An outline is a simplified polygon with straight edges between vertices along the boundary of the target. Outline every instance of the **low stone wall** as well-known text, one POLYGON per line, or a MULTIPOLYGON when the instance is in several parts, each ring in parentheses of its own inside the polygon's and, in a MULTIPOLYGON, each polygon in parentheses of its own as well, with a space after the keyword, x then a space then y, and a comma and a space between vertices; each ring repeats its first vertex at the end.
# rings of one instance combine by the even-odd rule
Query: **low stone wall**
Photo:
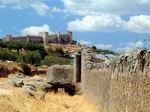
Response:
POLYGON ((82 88, 84 95, 88 96, 91 99, 100 105, 103 109, 103 110, 106 109, 104 110, 108 109, 109 104, 109 100, 110 84, 110 75, 109 73, 108 75, 109 71, 105 71, 106 70, 102 71, 85 71, 84 74, 85 72, 84 80, 82 80, 82 88))
POLYGON ((89 61, 92 59, 86 57, 85 52, 83 52, 82 59, 82 76, 81 80, 82 90, 85 96, 89 97, 91 99, 101 106, 102 109, 103 107, 104 112, 150 112, 150 73, 146 72, 131 73, 129 72, 123 72, 118 75, 118 73, 106 68, 96 69, 92 66, 93 68, 90 67, 89 63, 93 63, 89 61))
POLYGON ((148 76, 145 74, 133 74, 131 75, 127 73, 126 74, 122 74, 122 76, 117 77, 109 71, 105 70, 100 70, 102 71, 85 71, 84 81, 82 83, 82 87, 84 94, 85 95, 97 103, 102 107, 105 112, 150 112, 150 100, 149 102, 150 96, 150 77, 146 77, 148 76))

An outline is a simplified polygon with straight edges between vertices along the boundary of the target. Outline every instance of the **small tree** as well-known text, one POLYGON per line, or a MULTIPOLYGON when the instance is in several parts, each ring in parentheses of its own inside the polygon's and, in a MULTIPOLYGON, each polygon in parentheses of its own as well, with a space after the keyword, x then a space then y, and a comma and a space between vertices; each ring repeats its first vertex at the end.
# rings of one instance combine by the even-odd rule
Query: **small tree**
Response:
POLYGON ((96 46, 92 46, 92 49, 95 50, 97 49, 96 46))
POLYGON ((64 52, 62 48, 56 48, 55 53, 56 51, 57 56, 61 56, 60 57, 64 56, 65 53, 64 52))
POLYGON ((28 52, 25 57, 25 61, 28 63, 35 64, 40 64, 40 63, 42 59, 40 54, 38 53, 40 52, 34 51, 30 52, 28 52))
POLYGON ((31 70, 29 66, 25 63, 22 63, 21 65, 24 75, 30 76, 31 74, 31 70))
POLYGON ((50 46, 47 50, 48 55, 54 55, 55 54, 55 50, 51 47, 50 46))

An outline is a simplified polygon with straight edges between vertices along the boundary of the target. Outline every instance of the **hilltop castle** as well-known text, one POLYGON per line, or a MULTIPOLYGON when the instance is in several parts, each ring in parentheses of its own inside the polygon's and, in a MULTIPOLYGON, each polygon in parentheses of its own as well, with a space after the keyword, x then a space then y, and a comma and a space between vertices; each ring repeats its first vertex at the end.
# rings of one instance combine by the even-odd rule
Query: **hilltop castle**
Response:
POLYGON ((25 36, 18 36, 18 37, 10 35, 6 35, 3 40, 7 42, 15 42, 30 43, 34 43, 47 45, 55 43, 56 44, 76 44, 76 40, 75 42, 72 38, 72 32, 68 31, 67 33, 59 33, 61 32, 53 34, 49 34, 48 32, 41 32, 36 36, 27 35, 25 36))

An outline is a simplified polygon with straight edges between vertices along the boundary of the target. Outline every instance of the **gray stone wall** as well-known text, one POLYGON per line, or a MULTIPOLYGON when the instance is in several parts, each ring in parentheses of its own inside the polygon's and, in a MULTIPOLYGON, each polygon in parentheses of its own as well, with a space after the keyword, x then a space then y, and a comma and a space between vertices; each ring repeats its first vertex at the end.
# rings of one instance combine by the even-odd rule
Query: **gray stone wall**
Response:
MULTIPOLYGON (((94 54, 88 53, 88 49, 84 49, 86 50, 83 50, 82 59, 82 90, 85 96, 89 97, 91 99, 97 103, 102 108, 103 108, 104 112, 150 112, 150 83, 150 73, 148 69, 147 70, 148 66, 145 64, 144 70, 143 73, 140 64, 141 61, 137 59, 145 59, 149 58, 147 56, 138 58, 138 57, 140 53, 137 53, 138 56, 135 58, 138 63, 137 65, 132 63, 125 63, 124 59, 126 59, 124 57, 120 58, 118 62, 116 58, 116 60, 108 66, 105 66, 108 64, 102 63, 96 64, 92 62, 92 55, 94 54), (134 66, 132 67, 129 70, 129 66, 134 66), (101 66, 98 70, 97 66, 101 66), (137 70, 133 69, 137 66, 137 70)), ((130 57, 134 57, 133 55, 128 58, 132 60, 134 59, 130 57)))

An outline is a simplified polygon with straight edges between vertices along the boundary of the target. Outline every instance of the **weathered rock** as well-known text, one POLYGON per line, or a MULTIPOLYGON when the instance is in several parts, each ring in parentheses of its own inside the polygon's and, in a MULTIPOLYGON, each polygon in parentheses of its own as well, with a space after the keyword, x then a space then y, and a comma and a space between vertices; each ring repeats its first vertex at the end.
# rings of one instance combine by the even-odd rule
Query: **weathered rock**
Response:
POLYGON ((48 88, 49 90, 52 86, 51 85, 47 83, 42 80, 30 80, 32 81, 25 82, 25 84, 23 85, 27 86, 31 86, 35 87, 36 90, 44 91, 48 91, 48 88))
POLYGON ((47 72, 47 81, 50 83, 54 83, 52 84, 59 83, 65 84, 68 83, 72 83, 73 81, 73 67, 70 65, 55 65, 51 67, 50 67, 47 72))
POLYGON ((23 78, 14 77, 13 79, 9 80, 9 82, 8 83, 13 86, 18 87, 22 87, 24 85, 23 78))
POLYGON ((22 87, 22 88, 28 91, 36 91, 36 89, 34 85, 27 84, 23 86, 22 87))
POLYGON ((93 62, 89 61, 88 60, 85 66, 87 70, 89 70, 93 69, 93 62))
POLYGON ((88 61, 92 61, 93 59, 93 55, 91 54, 86 54, 86 60, 88 61))
POLYGON ((41 91, 48 92, 52 90, 52 85, 50 84, 47 84, 43 85, 41 89, 43 90, 41 91))

